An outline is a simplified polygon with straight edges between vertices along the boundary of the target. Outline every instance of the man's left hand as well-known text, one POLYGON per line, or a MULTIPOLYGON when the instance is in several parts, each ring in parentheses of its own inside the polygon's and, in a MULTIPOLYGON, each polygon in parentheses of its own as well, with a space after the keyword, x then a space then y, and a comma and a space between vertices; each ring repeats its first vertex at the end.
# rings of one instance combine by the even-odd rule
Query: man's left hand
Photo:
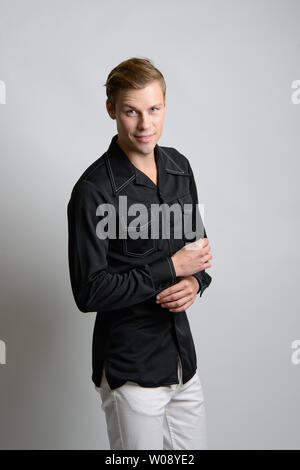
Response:
POLYGON ((196 278, 192 276, 180 277, 178 282, 172 286, 165 289, 158 294, 157 293, 156 300, 162 306, 160 307, 167 308, 173 312, 178 312, 186 310, 189 306, 193 304, 196 298, 199 288, 199 284, 196 278))

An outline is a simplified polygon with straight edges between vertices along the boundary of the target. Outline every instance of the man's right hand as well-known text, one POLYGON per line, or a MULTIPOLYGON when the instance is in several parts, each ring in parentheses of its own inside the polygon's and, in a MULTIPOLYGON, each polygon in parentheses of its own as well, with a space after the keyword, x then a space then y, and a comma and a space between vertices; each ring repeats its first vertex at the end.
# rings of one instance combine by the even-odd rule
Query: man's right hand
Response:
POLYGON ((171 258, 173 262, 176 274, 176 276, 188 276, 211 267, 211 263, 209 261, 213 256, 209 253, 210 249, 209 242, 207 238, 203 238, 195 241, 186 245, 176 252, 171 258))

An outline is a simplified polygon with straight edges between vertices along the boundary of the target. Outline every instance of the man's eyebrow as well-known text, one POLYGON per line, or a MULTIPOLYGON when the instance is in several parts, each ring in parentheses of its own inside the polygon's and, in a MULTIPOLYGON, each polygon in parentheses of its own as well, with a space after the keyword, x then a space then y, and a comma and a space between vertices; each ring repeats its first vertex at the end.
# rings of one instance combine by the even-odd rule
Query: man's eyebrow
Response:
MULTIPOLYGON (((127 103, 125 103, 120 107, 124 108, 122 107, 127 107, 135 109, 138 109, 133 106, 127 103)), ((157 107, 162 105, 161 101, 160 103, 154 104, 149 108, 153 107, 157 107)))

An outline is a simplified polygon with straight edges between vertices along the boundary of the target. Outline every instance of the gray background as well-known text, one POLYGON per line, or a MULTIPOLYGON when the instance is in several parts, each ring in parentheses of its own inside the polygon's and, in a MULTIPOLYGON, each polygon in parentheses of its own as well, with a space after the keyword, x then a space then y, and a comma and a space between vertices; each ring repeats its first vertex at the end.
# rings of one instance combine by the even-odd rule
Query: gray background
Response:
POLYGON ((199 200, 205 207, 205 223, 213 257, 210 273, 214 279, 211 286, 187 311, 197 351, 199 371, 206 398, 210 449, 300 449, 300 365, 293 364, 291 343, 300 337, 299 302, 299 193, 300 105, 291 103, 292 82, 300 78, 300 1, 274 1, 141 1, 0 0, 0 79, 6 83, 6 104, 0 104, 1 172, 1 301, 0 338, 6 342, 7 363, 0 366, 1 396, 0 406, 1 426, 0 444, 2 449, 109 449, 105 420, 98 394, 91 380, 91 344, 95 313, 83 314, 76 308, 70 288, 67 258, 67 230, 66 207, 73 185, 83 171, 106 150, 117 128, 105 109, 105 80, 110 70, 121 61, 134 56, 150 58, 163 73, 167 83, 167 111, 160 145, 175 147, 189 158, 197 181, 199 200))

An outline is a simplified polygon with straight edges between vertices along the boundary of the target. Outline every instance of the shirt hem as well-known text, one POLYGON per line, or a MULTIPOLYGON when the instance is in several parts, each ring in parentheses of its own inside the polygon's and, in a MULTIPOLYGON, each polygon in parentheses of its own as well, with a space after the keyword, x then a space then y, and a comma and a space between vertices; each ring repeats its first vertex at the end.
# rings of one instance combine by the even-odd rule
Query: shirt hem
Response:
MULTIPOLYGON (((106 377, 108 383, 111 389, 115 389, 124 385, 127 381, 131 381, 136 383, 141 386, 149 388, 155 388, 163 386, 173 385, 177 385, 181 382, 175 379, 171 379, 171 382, 166 382, 158 384, 149 383, 149 382, 138 381, 130 378, 122 379, 121 378, 121 383, 116 385, 114 384, 110 385, 108 378, 106 377)), ((193 377, 196 372, 197 368, 197 366, 192 372, 184 377, 184 379, 182 376, 182 381, 183 385, 185 383, 193 377)), ((93 383, 94 383, 96 387, 100 387, 100 385, 101 381, 95 380, 93 378, 93 383)))

